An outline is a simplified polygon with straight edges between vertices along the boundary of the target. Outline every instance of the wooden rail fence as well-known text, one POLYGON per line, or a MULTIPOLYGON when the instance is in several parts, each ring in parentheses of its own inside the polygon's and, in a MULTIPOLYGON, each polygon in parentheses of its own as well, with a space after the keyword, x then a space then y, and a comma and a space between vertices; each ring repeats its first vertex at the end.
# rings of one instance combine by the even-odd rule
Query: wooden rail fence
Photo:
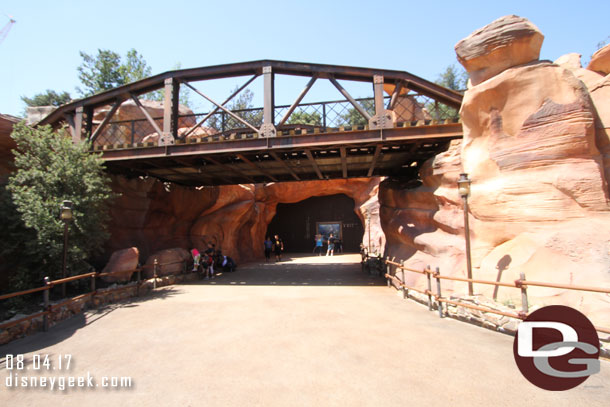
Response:
MULTIPOLYGON (((187 260, 159 264, 156 258, 153 265, 145 265, 132 270, 126 270, 111 272, 91 272, 56 280, 51 280, 45 276, 43 286, 12 293, 0 295, 0 300, 5 300, 38 292, 43 291, 43 310, 37 313, 18 319, 0 323, 0 329, 6 329, 19 324, 22 322, 34 319, 43 316, 43 330, 47 331, 49 327, 49 316, 53 311, 71 303, 90 297, 92 298, 97 292, 95 279, 118 274, 137 273, 136 290, 139 296, 140 287, 142 283, 142 270, 149 268, 153 268, 153 290, 156 289, 156 282, 158 275, 158 271, 160 267, 176 264, 183 264, 183 273, 187 270, 187 260), (88 278, 91 278, 91 291, 53 304, 50 303, 49 294, 50 289, 55 286, 88 278)), ((134 287, 125 285, 110 290, 110 292, 119 291, 134 287)))
MULTIPOLYGON (((520 278, 512 283, 447 276, 441 275, 439 268, 433 270, 428 266, 422 270, 418 270, 407 267, 398 262, 386 258, 381 260, 386 266, 385 277, 389 288, 393 282, 397 288, 401 289, 403 293, 403 298, 408 298, 408 292, 413 291, 428 296, 428 306, 431 311, 435 300, 440 318, 443 318, 443 303, 523 320, 529 315, 529 308, 527 290, 528 287, 542 287, 610 294, 610 288, 570 285, 532 281, 526 280, 524 273, 520 273, 520 278), (441 285, 441 280, 445 280, 505 287, 518 289, 521 290, 521 311, 514 313, 501 311, 491 308, 449 299, 442 296, 441 285), (423 290, 405 284, 405 272, 408 272, 426 275, 427 281, 427 289, 423 290), (391 274, 391 266, 397 267, 402 275, 402 280, 391 274), (432 289, 432 279, 436 279, 436 293, 432 289)), ((599 332, 610 334, 610 328, 595 326, 595 329, 599 332)))

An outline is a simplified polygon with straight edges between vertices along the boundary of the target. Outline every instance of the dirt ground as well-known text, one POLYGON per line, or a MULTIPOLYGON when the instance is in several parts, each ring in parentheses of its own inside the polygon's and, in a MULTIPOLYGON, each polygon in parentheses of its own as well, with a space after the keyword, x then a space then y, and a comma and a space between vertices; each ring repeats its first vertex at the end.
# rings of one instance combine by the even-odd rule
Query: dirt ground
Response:
POLYGON ((602 361, 601 371, 576 388, 565 392, 548 392, 533 386, 518 371, 511 352, 514 338, 450 319, 442 319, 419 304, 404 300, 380 278, 361 272, 358 255, 341 255, 332 257, 286 256, 286 262, 242 265, 235 272, 185 285, 165 287, 146 297, 88 312, 56 325, 47 333, 39 333, 0 347, 0 406, 64 405, 183 406, 366 406, 422 405, 433 406, 607 406, 610 399, 610 363, 602 361), (47 377, 47 387, 6 387, 11 374, 13 379, 34 376, 47 377), (94 387, 59 390, 60 377, 81 376, 94 387), (113 384, 113 377, 132 379, 130 388, 103 387, 103 382, 113 384), (18 355, 23 355, 23 369, 18 370, 18 355), (5 354, 13 354, 11 371, 5 367, 11 361, 5 354), (53 377, 55 390, 48 388, 53 377))

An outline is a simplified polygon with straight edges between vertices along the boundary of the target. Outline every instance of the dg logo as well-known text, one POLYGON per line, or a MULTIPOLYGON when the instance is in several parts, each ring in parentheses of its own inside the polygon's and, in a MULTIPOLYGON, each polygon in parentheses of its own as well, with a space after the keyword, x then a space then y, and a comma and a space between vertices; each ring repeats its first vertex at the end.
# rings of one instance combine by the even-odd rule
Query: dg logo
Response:
POLYGON ((600 372, 599 352, 600 352, 598 335, 592 323, 581 312, 566 306, 553 305, 542 308, 532 313, 520 324, 514 341, 513 350, 516 363, 523 376, 533 384, 545 390, 559 391, 568 390, 581 384, 591 375, 600 372))

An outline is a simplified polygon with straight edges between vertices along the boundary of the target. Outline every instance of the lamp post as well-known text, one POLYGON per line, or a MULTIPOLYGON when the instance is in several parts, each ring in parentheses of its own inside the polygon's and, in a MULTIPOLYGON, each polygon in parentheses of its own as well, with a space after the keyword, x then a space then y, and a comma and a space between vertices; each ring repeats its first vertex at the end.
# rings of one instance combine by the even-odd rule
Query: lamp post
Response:
MULTIPOLYGON (((458 182, 458 189, 459 193, 463 200, 464 204, 464 216, 465 236, 466 248, 467 270, 467 275, 468 279, 472 279, 471 251, 470 246, 470 240, 469 221, 468 214, 469 210, 468 205, 468 198, 470 194, 470 189, 471 181, 466 173, 461 173, 458 182)), ((473 284, 470 280, 468 283, 468 295, 471 296, 473 295, 473 284)))
MULTIPOLYGON (((61 205, 60 210, 60 218, 64 223, 64 236, 63 251, 62 274, 62 278, 66 278, 67 249, 68 237, 68 222, 72 220, 73 216, 72 210, 73 202, 66 200, 64 200, 61 205)), ((62 297, 66 297, 66 288, 65 283, 62 283, 62 297)))

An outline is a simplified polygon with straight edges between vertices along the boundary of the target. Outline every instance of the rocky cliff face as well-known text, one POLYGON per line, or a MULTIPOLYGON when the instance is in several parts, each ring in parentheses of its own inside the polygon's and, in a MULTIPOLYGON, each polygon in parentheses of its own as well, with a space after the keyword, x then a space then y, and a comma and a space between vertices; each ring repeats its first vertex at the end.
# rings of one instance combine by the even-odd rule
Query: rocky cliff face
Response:
MULTIPOLYGON (((203 250, 210 241, 239 262, 260 258, 262 254, 261 248, 268 225, 274 217, 277 203, 295 203, 314 196, 322 196, 343 193, 354 200, 356 212, 367 229, 366 215, 371 214, 371 237, 376 247, 384 248, 385 238, 380 226, 377 196, 380 178, 260 184, 197 188, 167 187, 162 183, 153 179, 126 179, 118 176, 114 181, 114 190, 121 194, 112 208, 113 223, 111 227, 112 236, 106 249, 112 251, 134 246, 139 248, 143 261, 152 254, 163 249, 180 247, 187 249, 193 246, 203 250)), ((368 228, 365 232, 368 242, 368 228)))
MULTIPOLYGON (((427 264, 441 267, 441 273, 465 276, 463 205, 457 191, 457 180, 460 172, 467 172, 472 180, 469 219, 471 227, 473 276, 489 280, 514 281, 524 271, 528 280, 610 287, 610 211, 607 180, 609 163, 608 123, 610 123, 607 73, 583 69, 575 56, 567 56, 556 63, 537 60, 543 36, 534 25, 519 17, 506 16, 477 31, 456 45, 456 53, 472 78, 460 111, 464 129, 463 141, 452 144, 449 150, 426 163, 422 171, 423 186, 413 189, 403 189, 398 185, 384 181, 380 188, 381 222, 387 237, 389 255, 406 260, 408 265, 420 268, 427 264)), ((538 304, 564 303, 580 309, 602 326, 610 326, 610 298, 602 294, 587 294, 539 288, 529 288, 530 297, 538 304)), ((519 290, 499 289, 498 300, 518 302, 519 290)), ((466 293, 466 284, 445 285, 459 295, 466 293)), ((494 289, 475 284, 475 292, 490 296, 494 289)), ((418 283, 418 275, 408 276, 412 283, 418 283)), ((599 70, 605 64, 591 62, 599 70)))

